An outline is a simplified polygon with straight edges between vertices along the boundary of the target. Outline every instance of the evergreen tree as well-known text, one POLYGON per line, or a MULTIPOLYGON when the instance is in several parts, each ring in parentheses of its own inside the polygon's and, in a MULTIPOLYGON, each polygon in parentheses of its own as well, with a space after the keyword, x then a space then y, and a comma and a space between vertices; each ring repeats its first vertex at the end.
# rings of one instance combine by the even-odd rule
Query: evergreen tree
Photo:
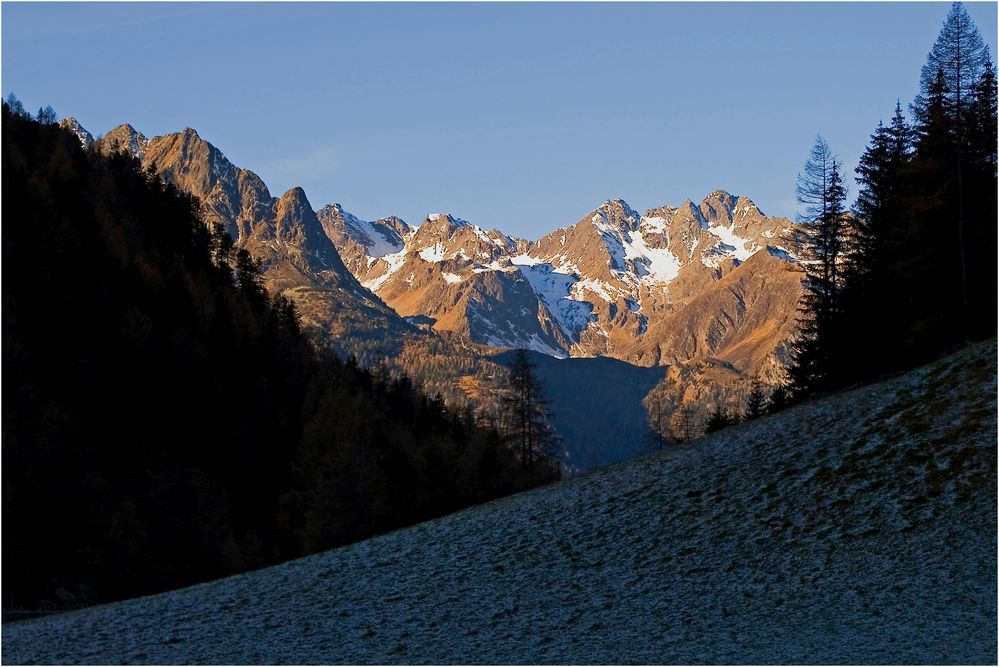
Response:
POLYGON ((766 407, 766 414, 774 414, 789 407, 790 403, 790 397, 787 388, 782 383, 774 388, 766 407))
POLYGON ((744 420, 749 420, 756 419, 767 414, 767 397, 762 383, 758 377, 754 376, 751 382, 751 389, 746 400, 746 410, 744 420))
POLYGON ((227 271, 229 270, 230 262, 234 248, 233 240, 226 230, 224 223, 216 221, 212 226, 211 231, 211 247, 212 259, 216 266, 227 271))
POLYGON ((901 172, 910 158, 912 150, 912 131, 908 126, 898 101, 890 126, 879 124, 856 169, 856 180, 860 188, 853 210, 856 220, 853 252, 851 256, 849 281, 855 285, 859 282, 869 283, 877 281, 876 272, 884 267, 884 257, 883 244, 887 242, 890 235, 890 225, 898 213, 899 204, 901 172))
POLYGON ((266 301, 259 265, 245 249, 241 248, 236 252, 235 269, 235 274, 239 287, 244 294, 255 303, 261 303, 266 301))
POLYGON ((660 450, 665 448, 670 439, 669 430, 669 420, 667 415, 665 402, 657 392, 653 392, 647 399, 647 422, 648 434, 647 439, 655 448, 660 450))
POLYGON ((829 180, 822 149, 814 151, 803 177, 799 177, 799 199, 806 207, 799 234, 805 293, 800 306, 800 334, 794 349, 790 389, 796 398, 870 379, 930 361, 969 340, 995 335, 997 318, 996 247, 996 75, 987 50, 976 27, 960 4, 954 4, 922 69, 920 93, 910 108, 914 122, 910 129, 898 103, 890 126, 879 125, 857 167, 858 196, 851 220, 840 230, 831 228, 829 180), (835 246, 841 232, 844 245, 835 246))
POLYGON ((995 68, 991 62, 987 62, 977 84, 968 110, 969 152, 968 158, 974 163, 980 163, 986 173, 991 170, 993 177, 996 171, 997 122, 997 81, 995 68))
POLYGON ((705 426, 705 433, 714 433, 736 423, 737 423, 721 405, 717 405, 709 414, 705 426))
POLYGON ((969 310, 968 325, 965 336, 973 340, 980 340, 994 334, 998 315, 996 308, 999 297, 997 293, 996 268, 997 227, 996 220, 997 202, 997 105, 995 68, 987 62, 968 108, 968 130, 965 157, 966 166, 964 183, 967 194, 965 199, 968 258, 969 310))
POLYGON ((974 22, 960 3, 955 2, 952 7, 921 71, 920 92, 913 104, 913 111, 921 128, 935 128, 940 122, 931 115, 944 109, 949 123, 949 132, 952 136, 949 154, 946 150, 933 158, 942 160, 953 170, 955 203, 953 229, 956 239, 959 310, 959 334, 964 337, 969 336, 973 325, 969 292, 970 286, 969 269, 970 237, 968 223, 969 193, 965 182, 967 166, 965 157, 970 131, 969 99, 973 96, 990 61, 989 52, 974 22), (938 104, 942 92, 945 104, 938 104))
POLYGON ((840 294, 843 282, 841 267, 847 249, 848 221, 845 211, 846 190, 840 175, 841 164, 820 135, 813 147, 802 173, 798 175, 796 191, 799 203, 804 207, 792 239, 797 246, 800 267, 805 272, 804 290, 799 306, 799 338, 795 341, 794 356, 791 372, 795 392, 803 396, 828 387, 838 332, 836 328, 840 294))
POLYGON ((897 228, 898 244, 891 263, 896 285, 902 288, 897 299, 904 328, 901 341, 903 359, 914 361, 927 361, 964 337, 966 306, 966 265, 959 208, 960 188, 955 167, 956 143, 953 100, 942 68, 923 98, 924 106, 917 115, 914 154, 903 173, 905 181, 905 202, 897 228))
POLYGON ((558 442, 558 436, 551 426, 547 400, 545 399, 541 382, 536 373, 536 366, 529 358, 525 350, 520 349, 516 351, 510 364, 508 386, 504 403, 506 414, 506 435, 514 447, 526 477, 539 462, 546 466, 550 465, 558 442))
POLYGON ((959 2, 954 2, 945 20, 944 24, 922 68, 920 78, 920 92, 912 105, 919 122, 924 122, 923 112, 929 108, 930 90, 938 85, 938 72, 942 74, 950 104, 956 116, 961 115, 980 80, 983 71, 990 62, 988 49, 974 21, 959 2))
POLYGON ((875 377, 891 365, 891 355, 884 350, 892 347, 890 341, 900 338, 899 318, 894 307, 899 286, 894 283, 890 263, 892 255, 900 251, 897 241, 904 236, 896 230, 903 205, 903 171, 912 155, 912 133, 901 110, 901 104, 897 103, 890 126, 879 124, 856 169, 856 180, 860 188, 853 210, 854 216, 853 252, 847 265, 840 303, 840 324, 837 328, 842 335, 840 350, 836 364, 844 378, 860 376, 875 377))
POLYGON ((690 406, 681 405, 672 414, 670 420, 670 435, 672 440, 679 443, 686 443, 692 441, 699 435, 700 431, 695 423, 695 418, 693 410, 690 406))
POLYGON ((39 123, 44 125, 55 124, 57 121, 57 116, 53 108, 49 105, 44 108, 39 108, 39 110, 36 119, 39 123))
POLYGON ((23 105, 17 97, 16 97, 12 91, 5 100, 11 114, 21 118, 30 118, 30 114, 25 109, 23 105))

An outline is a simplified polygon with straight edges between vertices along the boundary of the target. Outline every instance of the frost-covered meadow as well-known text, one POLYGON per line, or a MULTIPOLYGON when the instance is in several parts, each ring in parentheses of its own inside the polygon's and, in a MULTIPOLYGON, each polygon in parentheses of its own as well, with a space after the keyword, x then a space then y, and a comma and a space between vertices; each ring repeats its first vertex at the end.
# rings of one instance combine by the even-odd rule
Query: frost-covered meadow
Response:
POLYGON ((161 595, 2 626, 2 660, 7 663, 644 663, 991 663, 997 661, 996 347, 993 341, 891 381, 812 403, 669 450, 595 471, 587 475, 353 545, 263 570, 161 595))

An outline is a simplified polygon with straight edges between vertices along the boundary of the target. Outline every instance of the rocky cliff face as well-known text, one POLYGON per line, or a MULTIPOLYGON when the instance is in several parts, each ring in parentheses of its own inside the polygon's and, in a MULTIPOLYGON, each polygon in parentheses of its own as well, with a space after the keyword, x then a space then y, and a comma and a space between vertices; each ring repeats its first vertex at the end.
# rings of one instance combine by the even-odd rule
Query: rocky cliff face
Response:
POLYGON ((94 139, 90 132, 83 128, 75 118, 71 117, 59 121, 59 126, 75 134, 85 149, 89 148, 93 144, 94 139))
POLYGON ((362 286, 344 264, 302 189, 293 188, 279 197, 273 197, 262 180, 254 172, 234 166, 218 148, 203 139, 192 129, 147 139, 129 125, 121 125, 95 143, 95 149, 106 152, 126 150, 141 161, 143 168, 154 168, 165 181, 201 199, 206 224, 222 223, 238 246, 244 248, 261 264, 265 285, 273 293, 286 295, 294 301, 307 325, 313 326, 344 352, 357 353, 370 344, 378 357, 399 346, 398 336, 412 329, 377 297, 362 286))
POLYGON ((343 210, 340 204, 327 204, 315 213, 325 233, 336 246, 348 268, 362 283, 371 281, 384 274, 387 263, 383 258, 404 249, 404 237, 412 230, 405 222, 394 216, 370 222, 361 220, 355 216, 343 210))
POLYGON ((609 200, 573 225, 558 229, 533 242, 510 238, 497 231, 487 231, 449 215, 431 214, 419 227, 360 221, 333 204, 324 227, 354 274, 398 312, 409 317, 422 316, 436 330, 458 332, 474 343, 510 347, 526 347, 557 356, 610 356, 644 365, 666 364, 698 358, 719 357, 741 372, 776 379, 786 358, 786 343, 793 330, 801 277, 793 270, 793 258, 780 240, 790 221, 765 216, 752 201, 717 189, 697 205, 689 200, 677 207, 663 206, 640 215, 621 200, 609 200))
POLYGON ((93 148, 103 153, 126 152, 142 161, 149 140, 129 124, 122 124, 113 129, 93 143, 93 148))
POLYGON ((438 331, 454 332, 471 342, 498 347, 526 347, 562 357, 567 343, 560 328, 540 302, 533 286, 510 260, 524 244, 495 230, 486 231, 448 214, 432 213, 415 229, 395 217, 367 223, 345 213, 335 204, 321 209, 326 231, 336 244, 346 263, 365 286, 373 290, 402 316, 416 319, 438 331))

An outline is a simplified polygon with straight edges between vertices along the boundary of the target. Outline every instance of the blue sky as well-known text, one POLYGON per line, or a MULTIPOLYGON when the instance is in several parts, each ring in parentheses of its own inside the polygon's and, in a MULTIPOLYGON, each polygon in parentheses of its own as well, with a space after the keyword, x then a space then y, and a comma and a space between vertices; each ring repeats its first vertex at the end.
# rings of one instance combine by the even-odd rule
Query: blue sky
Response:
MULTIPOLYGON (((823 134, 851 172, 878 120, 890 117, 897 98, 907 105, 917 91, 920 68, 950 7, 948 3, 553 3, 493 4, 158 3, 56 4, 5 2, 2 6, 2 91, 15 92, 29 110, 50 103, 61 117, 73 115, 95 135, 127 121, 149 136, 194 127, 238 165, 259 173, 275 195, 299 184, 315 208, 334 201, 367 220, 392 213, 417 223, 430 211, 450 212, 480 225, 531 238, 578 220, 607 198, 622 197, 638 210, 700 198, 718 187, 749 196, 769 215, 794 215, 794 180, 818 132, 823 134)), ((997 4, 965 3, 995 57, 997 4)))

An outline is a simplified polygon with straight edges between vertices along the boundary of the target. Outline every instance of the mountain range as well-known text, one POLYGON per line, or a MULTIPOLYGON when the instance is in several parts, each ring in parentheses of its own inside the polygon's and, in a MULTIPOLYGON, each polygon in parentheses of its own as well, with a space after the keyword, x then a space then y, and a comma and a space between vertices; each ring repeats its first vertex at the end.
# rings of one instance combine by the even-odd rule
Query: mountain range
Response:
POLYGON ((702 357, 719 357, 745 372, 777 374, 777 367, 786 361, 786 343, 794 329, 794 306, 800 293, 800 277, 793 269, 793 257, 784 240, 791 226, 787 219, 766 217, 750 199, 717 190, 696 205, 688 200, 678 207, 664 206, 639 215, 621 199, 607 201, 572 226, 562 227, 534 242, 507 236, 498 230, 485 230, 450 214, 432 213, 416 228, 395 217, 371 221, 360 220, 335 203, 318 211, 320 221, 354 276, 400 314, 440 331, 454 331, 473 343, 506 348, 526 348, 558 357, 609 356, 645 366, 679 362, 702 357))
MULTIPOLYGON (((315 209, 301 188, 293 188, 275 198, 255 172, 233 165, 220 150, 191 129, 150 138, 125 123, 96 139, 72 117, 60 122, 86 145, 104 153, 125 151, 162 179, 201 200, 206 224, 219 224, 259 263, 266 288, 293 300, 306 327, 327 345, 366 364, 385 362, 408 373, 432 393, 440 393, 452 404, 488 405, 506 371, 490 357, 506 348, 525 348, 557 358, 610 357, 639 366, 671 366, 664 377, 678 405, 695 400, 702 414, 723 402, 734 408, 752 375, 774 384, 783 378, 801 285, 793 247, 785 241, 792 226, 789 220, 767 216, 747 197, 716 190, 699 202, 654 208, 640 215, 621 199, 608 200, 576 222, 531 241, 484 229, 450 213, 432 213, 416 226, 393 215, 367 222, 334 203, 315 209), (689 393, 684 369, 706 365, 725 370, 711 376, 708 389, 689 393)), ((574 373, 547 373, 554 382, 567 381, 574 373)), ((601 463, 623 458, 619 452, 601 463)), ((574 458, 593 457, 580 450, 574 458)))

